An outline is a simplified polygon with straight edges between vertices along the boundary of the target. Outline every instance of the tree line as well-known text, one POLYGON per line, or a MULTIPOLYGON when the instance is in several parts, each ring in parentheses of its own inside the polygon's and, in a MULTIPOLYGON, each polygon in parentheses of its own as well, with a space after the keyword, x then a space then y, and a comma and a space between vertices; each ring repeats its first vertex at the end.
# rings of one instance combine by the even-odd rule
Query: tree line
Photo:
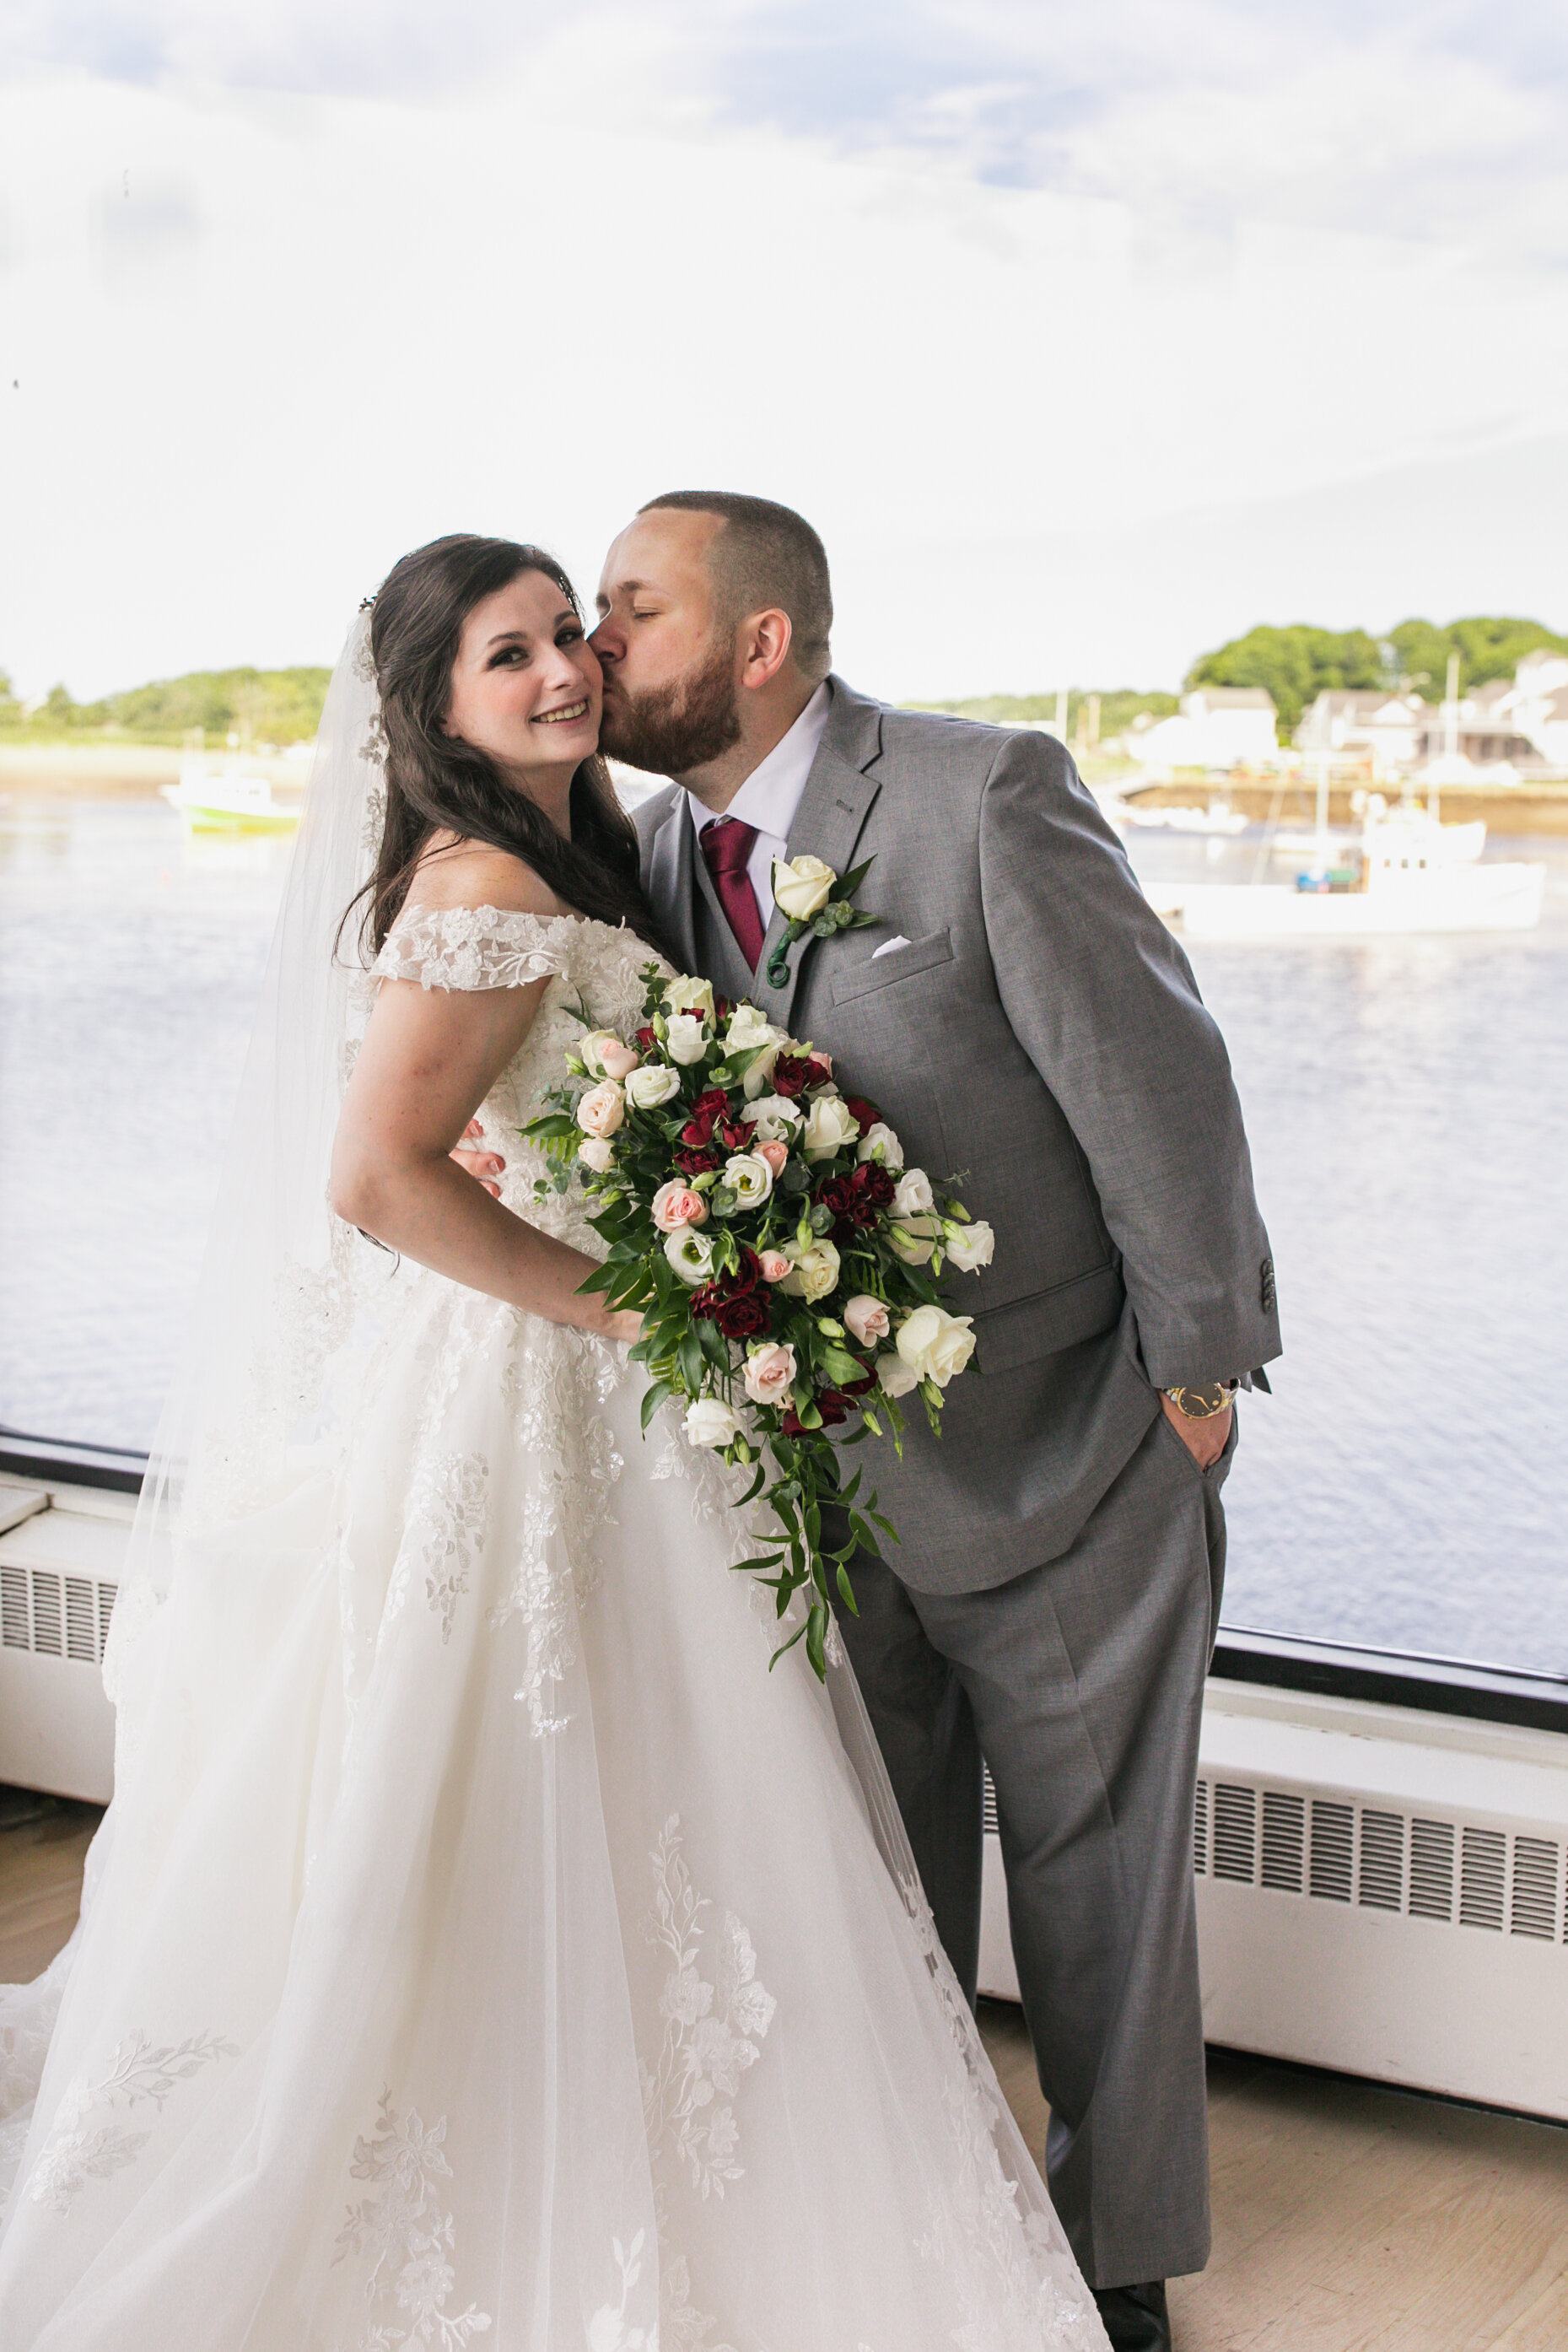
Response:
POLYGON ((1281 738, 1288 740, 1304 711, 1322 690, 1409 691, 1434 704, 1445 698, 1449 657, 1458 654, 1460 695, 1495 679, 1511 678, 1520 660, 1540 647, 1568 654, 1568 639, 1532 620, 1506 616, 1471 616, 1440 626, 1420 618, 1404 621, 1380 640, 1363 629, 1335 632, 1300 624, 1288 626, 1260 625, 1197 658, 1187 674, 1186 687, 1262 688, 1274 698, 1281 738))
POLYGON ((0 671, 0 729, 46 735, 94 735, 178 743, 196 729, 220 740, 235 732, 253 741, 282 744, 308 740, 316 733, 331 669, 304 666, 277 670, 239 667, 156 681, 88 703, 77 703, 63 685, 57 685, 36 709, 26 714, 13 692, 10 678, 0 671))

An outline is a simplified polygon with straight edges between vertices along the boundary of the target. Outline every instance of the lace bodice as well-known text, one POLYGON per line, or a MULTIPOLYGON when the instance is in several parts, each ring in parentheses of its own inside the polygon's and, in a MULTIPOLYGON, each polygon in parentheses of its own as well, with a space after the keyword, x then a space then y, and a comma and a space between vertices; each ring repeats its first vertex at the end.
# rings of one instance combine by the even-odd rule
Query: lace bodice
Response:
POLYGON ((596 1256, 603 1247, 586 1222, 584 1196, 575 1176, 564 1195, 554 1191, 554 1166, 521 1139, 518 1130, 539 1113, 544 1091, 563 1077, 565 1054, 584 1034, 583 1021, 628 1035, 636 1024, 644 994, 643 969, 657 958, 632 930, 572 916, 545 918, 485 907, 414 910, 399 919, 372 966, 371 982, 391 977, 418 982, 423 987, 465 991, 550 982, 528 1039, 487 1095, 476 1116, 487 1140, 507 1163, 500 1192, 505 1204, 542 1229, 596 1256), (535 1184, 541 1180, 552 1189, 536 1199, 535 1184))

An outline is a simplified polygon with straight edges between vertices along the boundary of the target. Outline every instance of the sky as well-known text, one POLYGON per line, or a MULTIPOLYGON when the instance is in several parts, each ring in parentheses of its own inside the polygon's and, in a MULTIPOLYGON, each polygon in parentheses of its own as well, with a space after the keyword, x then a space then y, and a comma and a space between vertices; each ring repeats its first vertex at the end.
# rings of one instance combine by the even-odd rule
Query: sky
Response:
POLYGON ((1408 614, 1511 610, 1568 625, 1568 13, 1531 1, 1103 0, 1093 11, 1045 0, 517 5, 392 0, 0 0, 0 665, 29 696, 62 678, 79 698, 197 667, 332 660, 356 607, 402 551, 448 529, 492 530, 551 546, 591 594, 605 544, 643 499, 674 487, 747 488, 800 507, 823 532, 834 569, 839 669, 893 699, 1081 685, 1174 686, 1202 650, 1260 620, 1385 628, 1408 614))

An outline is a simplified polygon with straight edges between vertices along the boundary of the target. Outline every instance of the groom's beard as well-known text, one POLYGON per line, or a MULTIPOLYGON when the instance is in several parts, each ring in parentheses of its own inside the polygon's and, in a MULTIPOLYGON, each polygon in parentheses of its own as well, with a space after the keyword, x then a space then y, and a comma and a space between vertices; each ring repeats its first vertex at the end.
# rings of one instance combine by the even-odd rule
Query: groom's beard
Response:
POLYGON ((741 739, 742 730, 733 673, 733 645, 721 638, 701 667, 671 684, 634 696, 620 688, 606 696, 599 747, 609 757, 633 768, 676 778, 716 761, 741 739))

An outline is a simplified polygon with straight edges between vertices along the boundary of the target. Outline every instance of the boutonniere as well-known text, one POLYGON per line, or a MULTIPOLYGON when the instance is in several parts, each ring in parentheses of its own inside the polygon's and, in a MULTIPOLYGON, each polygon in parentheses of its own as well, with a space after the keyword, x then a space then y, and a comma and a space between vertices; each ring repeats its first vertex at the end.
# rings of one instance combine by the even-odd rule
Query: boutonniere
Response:
POLYGON ((772 869, 772 887, 775 903, 787 919, 788 929, 770 955, 766 973, 769 987, 784 989, 789 980, 789 953, 795 943, 808 935, 824 939, 841 931, 872 924, 877 918, 855 908, 851 903, 874 858, 868 858, 841 879, 823 862, 809 855, 787 860, 775 859, 772 869))

